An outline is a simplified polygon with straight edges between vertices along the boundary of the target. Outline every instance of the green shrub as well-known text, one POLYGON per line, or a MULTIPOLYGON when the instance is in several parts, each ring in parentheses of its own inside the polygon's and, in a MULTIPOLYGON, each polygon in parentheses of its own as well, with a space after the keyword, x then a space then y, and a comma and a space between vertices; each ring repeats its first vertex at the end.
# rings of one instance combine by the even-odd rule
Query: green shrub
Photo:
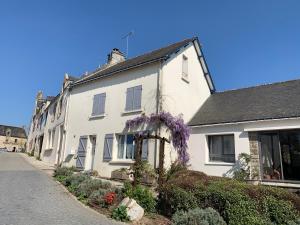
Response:
POLYGON ((68 177, 69 176, 61 175, 57 175, 59 176, 55 176, 55 179, 61 183, 64 183, 65 181, 68 177))
POLYGON ((235 179, 242 181, 246 180, 250 178, 250 168, 249 164, 251 160, 251 156, 249 154, 245 153, 241 153, 240 155, 239 153, 238 159, 240 163, 241 168, 234 172, 233 177, 235 179))
POLYGON ((219 214, 218 212, 211 208, 202 209, 198 208, 193 209, 186 211, 188 212, 183 211, 179 211, 174 214, 172 218, 172 225, 202 225, 200 224, 207 225, 226 225, 225 221, 223 219, 219 214))
POLYGON ((271 196, 266 196, 263 202, 263 210, 266 215, 270 220, 276 224, 288 224, 290 220, 291 221, 295 221, 298 215, 292 204, 290 202, 282 200, 279 200, 271 196))
POLYGON ((84 181, 79 184, 77 190, 75 194, 77 196, 81 196, 84 198, 88 198, 91 194, 94 191, 98 189, 102 188, 106 189, 111 188, 111 184, 107 182, 102 182, 101 180, 97 179, 85 179, 84 181))
POLYGON ((197 207, 197 200, 193 194, 193 193, 189 191, 185 191, 184 189, 174 186, 167 192, 165 197, 164 195, 164 199, 166 199, 168 203, 164 206, 172 211, 169 212, 169 214, 172 214, 176 212, 177 211, 182 210, 186 211, 197 207))
POLYGON ((112 213, 112 218, 118 221, 126 222, 129 221, 129 218, 127 214, 126 207, 127 206, 119 206, 119 207, 114 209, 112 213))
POLYGON ((71 176, 76 170, 76 168, 72 167, 57 167, 54 171, 53 177, 54 175, 54 177, 61 176, 71 176))
POLYGON ((153 195, 149 188, 138 185, 135 187, 132 186, 129 182, 125 182, 123 189, 123 194, 127 197, 135 199, 139 205, 143 207, 147 212, 155 212, 156 206, 156 200, 153 195))
POLYGON ((88 198, 87 202, 89 203, 87 204, 93 205, 97 205, 103 207, 105 203, 104 200, 104 196, 108 191, 105 189, 98 189, 94 191, 93 191, 88 198))
POLYGON ((77 191, 79 184, 86 180, 91 179, 89 176, 82 174, 74 174, 72 175, 67 177, 62 183, 67 187, 69 191, 75 194, 77 191))
POLYGON ((257 206, 254 201, 249 201, 241 200, 243 201, 236 202, 233 204, 228 203, 226 206, 224 219, 227 221, 228 225, 268 225, 272 223, 267 219, 269 218, 265 218, 261 215, 259 213, 256 208, 257 208, 257 206))
POLYGON ((300 218, 299 218, 294 221, 290 221, 289 220, 288 225, 300 225, 300 218))
POLYGON ((187 170, 187 166, 181 163, 180 161, 176 160, 176 161, 172 163, 169 169, 167 170, 166 175, 166 180, 170 180, 175 174, 181 171, 185 171, 187 170))

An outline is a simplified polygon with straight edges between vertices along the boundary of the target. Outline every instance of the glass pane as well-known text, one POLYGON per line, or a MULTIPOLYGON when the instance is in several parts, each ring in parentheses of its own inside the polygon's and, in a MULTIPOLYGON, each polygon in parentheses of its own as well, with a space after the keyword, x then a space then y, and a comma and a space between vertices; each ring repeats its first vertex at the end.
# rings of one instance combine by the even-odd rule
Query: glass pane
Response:
POLYGON ((133 143, 134 139, 133 135, 129 134, 128 136, 127 134, 126 145, 126 159, 133 159, 134 157, 134 145, 133 143))
POLYGON ((123 159, 124 151, 124 145, 125 135, 119 135, 118 146, 118 159, 123 159))
POLYGON ((209 155, 210 161, 221 161, 222 155, 222 137, 220 136, 211 136, 209 137, 210 141, 210 150, 209 148, 210 153, 209 155))

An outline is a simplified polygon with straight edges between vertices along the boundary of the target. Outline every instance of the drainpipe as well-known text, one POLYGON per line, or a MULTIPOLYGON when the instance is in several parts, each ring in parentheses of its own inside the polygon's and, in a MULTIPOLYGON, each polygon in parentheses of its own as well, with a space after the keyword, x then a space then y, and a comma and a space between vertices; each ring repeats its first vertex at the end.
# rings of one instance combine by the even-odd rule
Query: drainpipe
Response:
MULTIPOLYGON (((162 77, 163 73, 162 70, 163 64, 163 60, 160 60, 159 63, 158 73, 157 80, 157 84, 156 101, 156 114, 158 114, 162 109, 162 104, 161 100, 162 92, 162 77)), ((154 160, 154 168, 156 168, 157 164, 157 157, 158 143, 157 139, 155 139, 155 143, 154 160)), ((160 135, 160 128, 159 126, 158 130, 155 130, 155 135, 160 135)))

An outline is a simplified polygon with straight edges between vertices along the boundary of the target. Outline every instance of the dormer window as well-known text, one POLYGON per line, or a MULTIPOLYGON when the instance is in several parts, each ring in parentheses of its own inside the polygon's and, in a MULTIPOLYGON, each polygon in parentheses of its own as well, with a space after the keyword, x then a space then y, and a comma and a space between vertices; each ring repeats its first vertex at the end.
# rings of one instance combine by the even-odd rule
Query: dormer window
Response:
POLYGON ((182 61, 182 79, 185 79, 183 80, 188 81, 188 57, 184 55, 183 54, 182 61))

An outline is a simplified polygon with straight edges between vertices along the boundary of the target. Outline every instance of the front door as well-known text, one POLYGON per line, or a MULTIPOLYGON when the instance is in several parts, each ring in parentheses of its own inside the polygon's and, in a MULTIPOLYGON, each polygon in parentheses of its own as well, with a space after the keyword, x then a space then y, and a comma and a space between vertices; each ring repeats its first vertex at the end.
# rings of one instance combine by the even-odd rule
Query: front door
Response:
POLYGON ((86 151, 87 147, 87 142, 88 138, 85 136, 81 136, 79 140, 79 144, 77 153, 76 164, 76 168, 81 169, 79 170, 84 170, 85 168, 86 151))

